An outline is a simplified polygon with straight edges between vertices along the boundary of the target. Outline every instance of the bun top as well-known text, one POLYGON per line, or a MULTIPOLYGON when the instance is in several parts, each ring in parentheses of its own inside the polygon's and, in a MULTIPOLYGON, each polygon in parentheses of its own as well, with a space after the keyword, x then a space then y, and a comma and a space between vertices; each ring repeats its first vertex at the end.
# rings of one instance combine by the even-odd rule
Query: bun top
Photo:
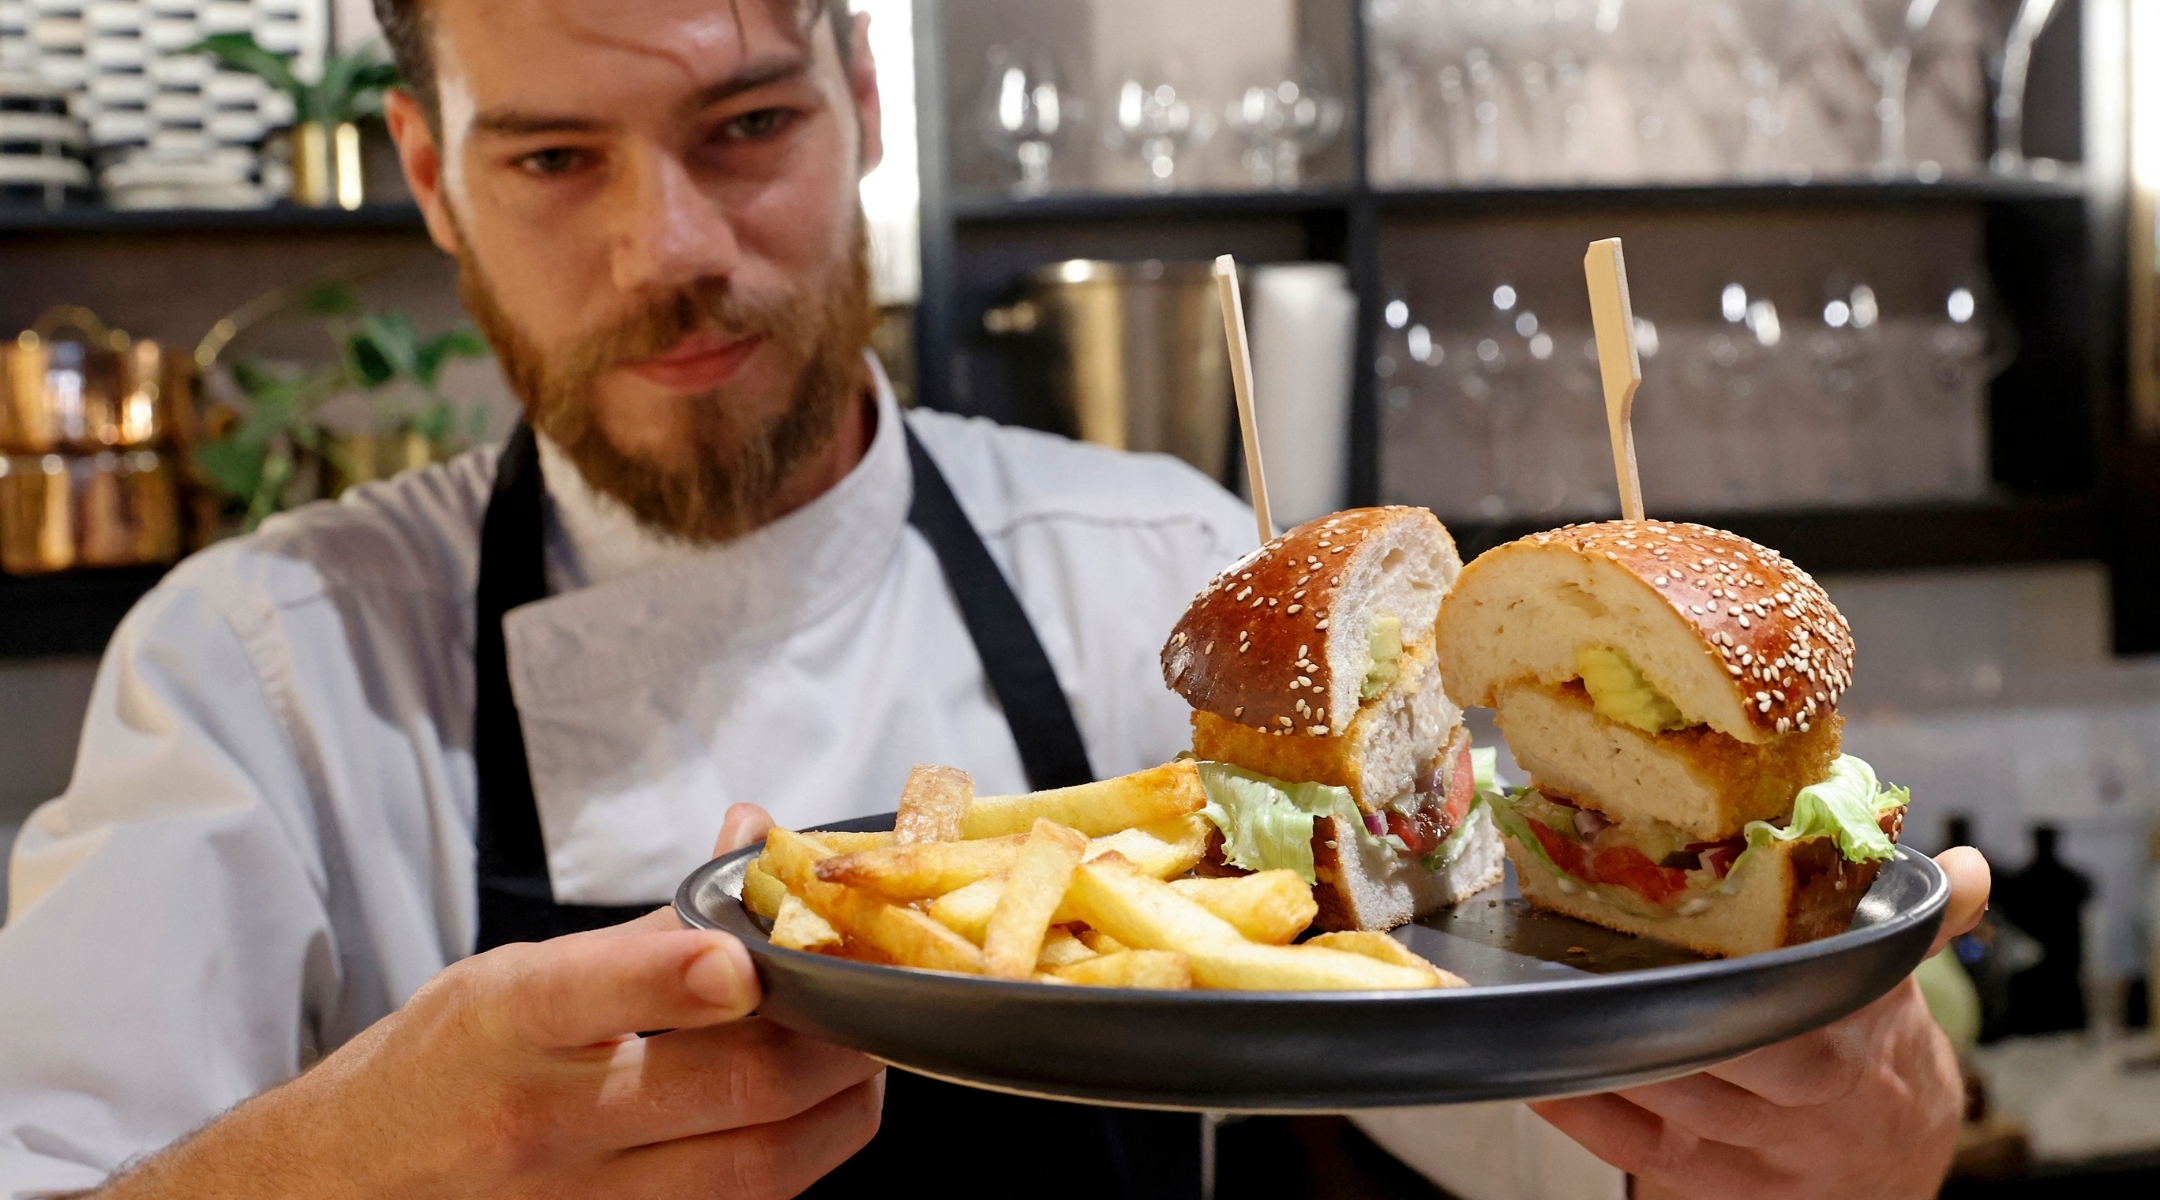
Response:
POLYGON ((1236 723, 1279 734, 1340 736, 1360 708, 1362 686, 1370 666, 1375 617, 1395 616, 1406 648, 1429 638, 1442 597, 1461 571, 1460 559, 1444 526, 1425 508, 1394 506, 1345 511, 1298 526, 1236 562, 1200 591, 1174 629, 1160 656, 1167 684, 1195 707, 1236 723))
POLYGON ((1805 731, 1835 708, 1850 682, 1854 648, 1849 626, 1814 579, 1781 555, 1737 535, 1697 525, 1644 520, 1572 526, 1523 538, 1483 554, 1465 570, 1439 616, 1443 684, 1457 704, 1491 706, 1498 687, 1527 678, 1552 686, 1577 677, 1576 652, 1585 648, 1618 650, 1692 722, 1703 723, 1740 741, 1761 744, 1793 730, 1805 731))

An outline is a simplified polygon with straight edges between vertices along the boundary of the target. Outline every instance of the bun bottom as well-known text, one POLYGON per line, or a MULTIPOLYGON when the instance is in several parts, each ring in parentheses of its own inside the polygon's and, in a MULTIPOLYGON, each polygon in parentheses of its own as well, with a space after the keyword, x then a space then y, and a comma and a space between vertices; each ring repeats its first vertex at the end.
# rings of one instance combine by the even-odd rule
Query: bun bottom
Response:
POLYGON ((1461 901, 1501 881, 1504 857, 1500 837, 1485 805, 1478 805, 1469 813, 1468 843, 1452 864, 1440 871, 1427 871, 1415 861, 1366 842, 1350 824, 1337 815, 1316 818, 1313 848, 1317 882, 1313 890, 1318 909, 1314 927, 1327 932, 1358 930, 1386 931, 1461 901))
POLYGON ((1645 916, 1636 910, 1655 908, 1645 900, 1624 908, 1603 896, 1619 889, 1611 884, 1591 888, 1554 872, 1542 855, 1507 837, 1507 856, 1515 865, 1520 893, 1534 906, 1633 935, 1653 937, 1712 956, 1738 957, 1844 933, 1878 872, 1880 863, 1857 864, 1846 860, 1830 837, 1776 843, 1749 852, 1734 893, 1714 895, 1698 914, 1684 916, 1674 913, 1645 916))

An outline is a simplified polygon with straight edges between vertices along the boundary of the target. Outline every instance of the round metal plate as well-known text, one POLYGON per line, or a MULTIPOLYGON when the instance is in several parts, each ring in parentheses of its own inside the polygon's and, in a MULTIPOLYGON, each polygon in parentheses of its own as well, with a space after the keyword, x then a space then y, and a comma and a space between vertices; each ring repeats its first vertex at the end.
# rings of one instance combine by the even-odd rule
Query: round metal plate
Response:
MULTIPOLYGON (((687 924, 737 935, 755 959, 766 993, 759 1012, 785 1026, 921 1072, 986 1088, 1095 1103, 1213 1111, 1307 1111, 1548 1097, 1630 1086, 1691 1071, 1831 1023, 1888 992, 1921 962, 1940 923, 1948 896, 1948 881, 1931 859, 1902 847, 1879 874, 1847 934, 1738 960, 1714 960, 1527 907, 1509 882, 1394 933, 1413 950, 1474 985, 1463 989, 1377 993, 1176 992, 1048 986, 866 964, 774 947, 738 899, 744 871, 759 846, 706 863, 681 884, 674 905, 687 924)), ((887 814, 831 826, 848 830, 890 829, 887 814)))

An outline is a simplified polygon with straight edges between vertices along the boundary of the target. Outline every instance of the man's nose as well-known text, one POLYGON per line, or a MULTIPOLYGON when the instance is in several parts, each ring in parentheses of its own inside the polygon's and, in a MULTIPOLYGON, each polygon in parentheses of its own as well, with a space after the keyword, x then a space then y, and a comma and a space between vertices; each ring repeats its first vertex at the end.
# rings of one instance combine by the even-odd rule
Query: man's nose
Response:
POLYGON ((624 197, 611 265, 614 285, 625 293, 678 288, 702 279, 727 278, 738 264, 740 248, 723 207, 712 197, 701 190, 681 159, 672 154, 654 149, 642 155, 623 181, 629 195, 624 197))

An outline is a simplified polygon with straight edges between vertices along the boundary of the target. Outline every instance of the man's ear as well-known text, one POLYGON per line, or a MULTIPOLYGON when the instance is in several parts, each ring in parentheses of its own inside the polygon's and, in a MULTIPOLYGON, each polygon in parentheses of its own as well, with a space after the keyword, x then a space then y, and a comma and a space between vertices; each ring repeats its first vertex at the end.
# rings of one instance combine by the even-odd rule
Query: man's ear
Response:
POLYGON ((445 252, 454 255, 459 252, 455 224, 450 218, 442 191, 441 158, 435 135, 419 102, 404 89, 393 89, 385 94, 384 118, 397 148, 402 168, 410 189, 425 218, 432 240, 445 252))
POLYGON ((877 85, 877 74, 869 37, 871 17, 867 12, 853 15, 851 61, 848 69, 850 87, 858 115, 860 134, 860 175, 868 175, 882 160, 881 108, 877 85))

